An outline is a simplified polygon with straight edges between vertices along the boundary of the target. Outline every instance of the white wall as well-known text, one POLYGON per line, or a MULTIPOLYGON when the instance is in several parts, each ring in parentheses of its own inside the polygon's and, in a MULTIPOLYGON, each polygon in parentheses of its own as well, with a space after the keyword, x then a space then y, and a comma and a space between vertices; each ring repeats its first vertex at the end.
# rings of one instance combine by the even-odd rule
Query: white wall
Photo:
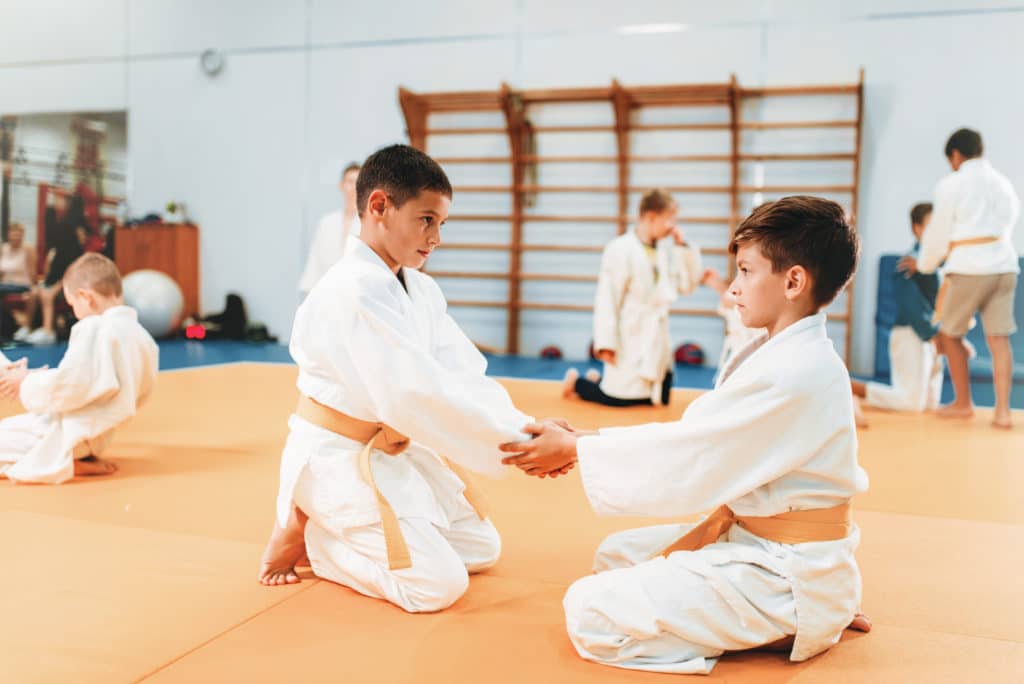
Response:
MULTIPOLYGON (((1013 86, 1024 61, 1024 3, 1007 0, 864 0, 743 0, 728 3, 664 0, 595 0, 585 4, 568 0, 394 2, 385 13, 366 3, 323 0, 82 0, 78 3, 0 0, 0 113, 129 109, 131 204, 135 213, 157 208, 169 199, 184 200, 202 229, 202 307, 218 309, 227 291, 241 291, 253 315, 286 338, 297 297, 294 289, 317 216, 337 205, 336 179, 342 164, 405 136, 395 93, 399 84, 420 91, 495 87, 501 80, 520 87, 605 85, 613 76, 628 84, 726 80, 734 72, 744 85, 855 81, 858 67, 866 67, 866 110, 860 224, 865 250, 855 296, 854 368, 863 371, 872 368, 877 256, 906 248, 908 206, 929 196, 935 181, 946 171, 941 151, 948 133, 964 124, 982 130, 992 162, 1024 190, 1024 156, 1017 128, 1024 112, 1024 92, 1013 86), (212 80, 198 69, 198 53, 207 46, 225 51, 228 66, 212 80), (683 32, 622 35, 617 28, 649 24, 684 24, 683 32)), ((534 314, 524 319, 524 350, 555 340, 577 357, 590 339, 588 316, 534 314)), ((457 318, 482 342, 502 344, 500 311, 455 311, 457 318)), ((718 328, 714 321, 676 320, 676 337, 701 341, 714 358, 718 328)), ((493 169, 451 169, 457 183, 500 183, 493 169)), ((501 226, 450 226, 451 241, 470 232, 500 241, 501 226)), ((456 197, 454 211, 475 211, 488 200, 498 207, 506 198, 456 197)), ((588 288, 554 291, 549 288, 536 296, 589 299, 588 288)), ((442 254, 446 267, 470 269, 472 254, 442 254)), ((500 283, 472 286, 501 297, 500 283)), ((456 298, 467 284, 443 283, 456 298)), ((588 270, 593 264, 580 259, 564 267, 588 270)), ((1024 231, 1018 231, 1018 248, 1024 248, 1024 231)))

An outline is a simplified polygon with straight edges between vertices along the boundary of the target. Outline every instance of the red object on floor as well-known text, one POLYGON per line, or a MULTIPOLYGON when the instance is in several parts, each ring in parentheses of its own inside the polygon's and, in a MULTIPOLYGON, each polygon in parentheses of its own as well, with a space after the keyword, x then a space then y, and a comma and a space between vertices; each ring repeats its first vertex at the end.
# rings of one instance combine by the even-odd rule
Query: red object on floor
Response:
POLYGON ((204 326, 200 324, 193 324, 195 325, 190 325, 185 328, 185 335, 186 339, 203 340, 206 338, 206 330, 204 326))

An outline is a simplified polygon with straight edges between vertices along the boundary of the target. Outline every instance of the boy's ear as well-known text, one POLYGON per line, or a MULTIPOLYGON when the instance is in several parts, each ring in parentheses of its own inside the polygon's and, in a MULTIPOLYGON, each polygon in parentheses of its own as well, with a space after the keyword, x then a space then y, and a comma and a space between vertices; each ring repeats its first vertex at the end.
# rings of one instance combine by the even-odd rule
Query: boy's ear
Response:
POLYGON ((366 211, 370 214, 377 217, 382 217, 389 201, 387 194, 382 190, 376 189, 370 193, 367 203, 367 207, 366 211))
POLYGON ((788 269, 786 273, 785 290, 785 295, 788 301, 794 301, 803 294, 810 291, 810 279, 809 274, 803 266, 795 265, 788 269))

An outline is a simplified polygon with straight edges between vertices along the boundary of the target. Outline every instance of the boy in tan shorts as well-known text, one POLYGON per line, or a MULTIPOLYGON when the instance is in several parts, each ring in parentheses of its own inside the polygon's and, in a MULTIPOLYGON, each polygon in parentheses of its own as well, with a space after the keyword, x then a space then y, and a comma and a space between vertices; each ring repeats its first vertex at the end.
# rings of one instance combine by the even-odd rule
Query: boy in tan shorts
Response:
POLYGON ((982 157, 982 140, 980 134, 970 129, 959 129, 948 139, 945 152, 953 172, 940 181, 937 187, 931 223, 922 240, 920 258, 914 266, 922 273, 933 273, 944 261, 946 277, 936 302, 936 319, 939 324, 938 346, 946 356, 956 396, 953 402, 938 411, 940 416, 950 418, 969 418, 973 416, 967 352, 963 339, 975 314, 980 312, 988 346, 992 354, 995 397, 994 427, 1006 429, 1012 428, 1009 400, 1012 383, 1013 360, 1009 337, 1017 330, 1013 314, 1016 283, 1019 266, 1012 239, 1013 229, 1019 217, 1020 201, 1009 180, 982 157))

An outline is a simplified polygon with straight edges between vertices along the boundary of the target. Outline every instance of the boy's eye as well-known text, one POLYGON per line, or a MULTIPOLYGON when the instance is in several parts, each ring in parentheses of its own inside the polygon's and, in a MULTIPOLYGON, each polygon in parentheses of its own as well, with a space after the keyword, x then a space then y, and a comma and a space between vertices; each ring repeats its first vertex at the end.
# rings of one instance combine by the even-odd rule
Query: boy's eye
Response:
POLYGON ((425 216, 420 219, 424 222, 425 227, 426 226, 430 226, 433 221, 433 217, 427 216, 425 216))

